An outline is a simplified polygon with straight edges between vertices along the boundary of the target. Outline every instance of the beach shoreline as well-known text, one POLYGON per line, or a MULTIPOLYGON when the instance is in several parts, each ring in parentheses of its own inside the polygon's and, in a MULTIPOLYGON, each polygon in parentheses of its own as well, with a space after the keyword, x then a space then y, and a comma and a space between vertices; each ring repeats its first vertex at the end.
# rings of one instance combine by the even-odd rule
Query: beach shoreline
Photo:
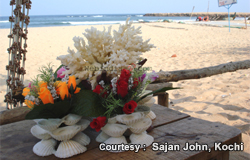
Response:
MULTIPOLYGON (((154 22, 156 23, 140 23, 134 24, 135 28, 141 26, 143 40, 150 39, 150 43, 154 44, 157 47, 142 55, 148 60, 144 67, 151 67, 156 71, 162 70, 168 71, 192 69, 208 67, 230 62, 240 61, 250 59, 250 29, 245 29, 231 28, 231 32, 228 32, 228 28, 224 27, 218 27, 171 23, 154 22), (170 57, 175 53, 177 57, 170 57)), ((250 128, 250 69, 245 69, 213 76, 201 79, 173 82, 173 86, 184 88, 179 90, 169 91, 170 108, 190 115, 205 120, 222 123, 239 128, 243 133, 243 141, 245 141, 245 150, 242 156, 244 157, 245 153, 250 154, 249 140, 250 128)), ((25 66, 26 72, 24 84, 27 85, 30 79, 36 76, 40 67, 50 62, 55 65, 54 69, 60 65, 60 61, 55 59, 57 56, 67 54, 68 47, 74 50, 74 44, 72 38, 75 36, 85 37, 81 34, 87 29, 94 27, 99 30, 103 30, 103 26, 107 29, 109 25, 84 25, 84 26, 39 27, 33 28, 29 28, 28 38, 27 59, 25 66)), ((6 83, 7 75, 6 66, 8 62, 8 54, 6 51, 9 45, 9 41, 7 37, 9 33, 9 29, 0 29, 0 51, 2 54, 0 61, 0 109, 5 110, 6 106, 3 100, 6 93, 6 83)), ((112 29, 118 29, 119 25, 112 25, 112 29)))

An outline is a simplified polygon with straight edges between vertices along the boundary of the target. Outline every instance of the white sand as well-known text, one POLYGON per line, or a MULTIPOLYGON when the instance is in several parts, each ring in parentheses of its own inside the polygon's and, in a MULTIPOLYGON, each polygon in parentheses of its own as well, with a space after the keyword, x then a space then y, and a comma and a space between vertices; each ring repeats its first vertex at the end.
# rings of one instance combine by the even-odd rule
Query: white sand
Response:
MULTIPOLYGON (((145 40, 151 38, 151 42, 157 47, 144 54, 144 57, 149 59, 145 66, 151 67, 158 72, 161 69, 165 71, 200 68, 218 65, 232 61, 238 61, 250 59, 250 30, 231 28, 230 34, 227 28, 213 27, 192 25, 171 23, 146 23, 144 24, 135 24, 135 26, 142 26, 142 35, 145 40), (170 56, 174 54, 178 55, 174 59, 170 56)), ((244 153, 240 152, 232 153, 231 159, 244 159, 250 155, 250 141, 249 137, 250 131, 250 69, 245 69, 196 80, 189 80, 174 82, 174 86, 183 87, 179 90, 169 91, 170 96, 170 100, 173 104, 169 108, 186 113, 194 117, 210 121, 222 123, 239 128, 243 133, 243 140, 245 143, 245 149, 244 153)), ((34 77, 37 73, 38 68, 51 61, 55 66, 60 66, 60 61, 56 60, 56 57, 63 54, 67 54, 67 47, 74 48, 72 38, 75 36, 82 36, 82 32, 91 26, 73 26, 69 27, 31 28, 29 28, 26 68, 27 72, 25 76, 25 84, 27 85, 30 79, 34 77)), ((4 69, 8 62, 8 54, 5 52, 8 47, 8 29, 0 29, 0 49, 1 55, 0 64, 0 109, 5 110, 4 96, 6 93, 6 85, 5 83, 7 71, 4 69)), ((93 26, 101 30, 104 26, 93 26)), ((113 25, 113 29, 117 29, 119 25, 113 25)))

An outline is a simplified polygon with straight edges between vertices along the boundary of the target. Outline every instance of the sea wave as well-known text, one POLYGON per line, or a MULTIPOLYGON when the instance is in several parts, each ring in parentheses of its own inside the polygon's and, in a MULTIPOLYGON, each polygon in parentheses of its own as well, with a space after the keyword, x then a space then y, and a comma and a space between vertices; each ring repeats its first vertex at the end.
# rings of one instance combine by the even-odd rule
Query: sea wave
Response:
POLYGON ((134 15, 137 17, 143 17, 143 15, 134 15))
POLYGON ((10 21, 7 20, 5 21, 0 21, 0 23, 8 23, 10 21))
POLYGON ((69 24, 76 25, 93 25, 108 24, 125 24, 125 22, 123 21, 86 21, 84 22, 68 22, 69 24))
POLYGON ((103 17, 103 15, 94 15, 96 16, 91 16, 94 17, 103 17))

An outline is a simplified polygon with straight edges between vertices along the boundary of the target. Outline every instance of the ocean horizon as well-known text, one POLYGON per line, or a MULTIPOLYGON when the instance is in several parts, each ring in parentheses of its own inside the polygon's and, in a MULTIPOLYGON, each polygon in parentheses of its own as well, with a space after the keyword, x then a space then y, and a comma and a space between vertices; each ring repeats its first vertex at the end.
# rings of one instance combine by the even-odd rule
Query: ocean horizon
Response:
MULTIPOLYGON (((134 23, 138 23, 139 21, 154 22, 161 20, 168 19, 170 19, 174 21, 185 21, 190 20, 190 17, 166 17, 146 16, 142 16, 146 13, 141 13, 143 14, 85 14, 73 15, 75 14, 69 15, 71 14, 63 15, 40 15, 30 16, 30 23, 28 27, 42 27, 63 26, 67 26, 88 25, 95 25, 116 24, 124 24, 127 18, 130 17, 130 18, 134 23)), ((10 28, 9 16, 3 16, 1 17, 0 18, 0 28, 10 28)), ((196 17, 192 17, 190 21, 195 21, 196 17)))

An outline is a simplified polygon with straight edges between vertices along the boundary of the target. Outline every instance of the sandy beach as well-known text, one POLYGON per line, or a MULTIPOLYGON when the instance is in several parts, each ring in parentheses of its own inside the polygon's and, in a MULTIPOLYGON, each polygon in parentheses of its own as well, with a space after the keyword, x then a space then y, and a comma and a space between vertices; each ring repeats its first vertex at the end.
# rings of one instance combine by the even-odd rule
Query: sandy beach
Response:
MULTIPOLYGON (((244 29, 232 28, 230 33, 226 27, 199 26, 197 25, 170 23, 142 23, 133 25, 136 27, 141 26, 142 36, 144 40, 151 38, 150 42, 157 47, 142 55, 149 60, 145 66, 151 67, 156 71, 162 70, 167 71, 202 68, 221 64, 231 62, 246 60, 250 60, 250 29, 244 29), (178 57, 171 57, 174 53, 178 57)), ((245 69, 195 80, 185 80, 177 82, 173 82, 173 86, 184 88, 179 90, 169 91, 170 108, 190 115, 198 118, 214 122, 220 122, 237 128, 241 130, 243 134, 243 141, 245 145, 245 152, 231 152, 231 159, 247 159, 250 155, 250 69, 245 69)), ((92 26, 73 26, 67 27, 59 27, 29 28, 28 41, 27 40, 28 47, 27 60, 25 66, 26 71, 25 80, 26 85, 29 83, 30 79, 35 77, 38 72, 39 67, 51 61, 55 65, 54 69, 60 65, 60 61, 55 59, 57 56, 66 54, 69 46, 72 50, 74 46, 72 39, 75 35, 83 37, 82 33, 92 26)), ((5 110, 6 105, 3 101, 6 93, 6 83, 7 75, 6 66, 8 62, 8 54, 6 51, 9 41, 7 37, 9 33, 9 29, 0 29, 0 50, 1 54, 0 63, 0 110, 5 110)), ((95 25, 96 29, 103 30, 103 26, 95 25)), ((118 25, 113 25, 112 29, 118 29, 118 25)), ((105 25, 106 29, 109 25, 105 25)))

